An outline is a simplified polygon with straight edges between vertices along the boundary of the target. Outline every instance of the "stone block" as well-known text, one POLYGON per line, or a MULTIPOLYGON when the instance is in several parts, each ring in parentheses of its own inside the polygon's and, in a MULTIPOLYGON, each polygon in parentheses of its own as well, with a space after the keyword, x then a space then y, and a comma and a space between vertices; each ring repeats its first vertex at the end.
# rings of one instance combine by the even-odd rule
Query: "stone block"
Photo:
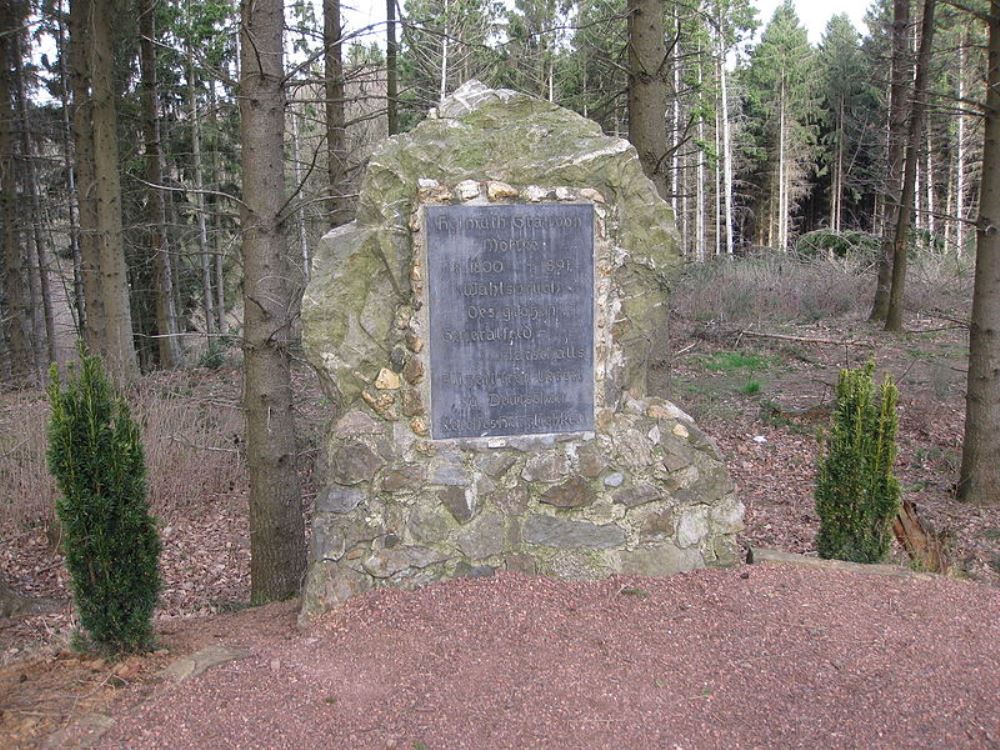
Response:
POLYGON ((456 544, 465 556, 472 560, 481 560, 501 555, 504 547, 504 522, 500 514, 483 514, 461 530, 456 537, 456 544))
POLYGON ((452 486, 438 492, 438 498, 441 503, 459 523, 466 523, 474 517, 476 510, 476 505, 471 493, 464 488, 456 486, 452 486))
POLYGON ((598 525, 585 521, 572 520, 545 515, 536 514, 528 517, 523 527, 523 538, 525 543, 561 548, 609 549, 623 546, 625 542, 625 534, 623 529, 614 524, 598 525))
POLYGON ((540 502, 559 508, 565 509, 586 507, 592 504, 597 497, 589 482, 579 477, 574 477, 562 483, 549 488, 538 498, 540 502))
POLYGON ((634 508, 655 501, 664 499, 666 493, 661 489, 649 483, 641 483, 630 487, 623 488, 613 493, 613 499, 614 503, 622 505, 628 508, 634 508))
POLYGON ((341 485, 353 485, 372 480, 377 472, 385 463, 383 459, 365 443, 351 442, 342 445, 336 450, 331 461, 331 474, 333 479, 341 485))
POLYGON ((641 547, 631 551, 625 551, 620 554, 622 574, 652 577, 663 577, 705 566, 704 560, 696 549, 681 549, 669 542, 661 544, 641 547))
POLYGON ((334 485, 326 488, 318 494, 315 503, 316 513, 333 513, 340 514, 347 513, 358 507, 365 500, 366 494, 363 490, 334 485))

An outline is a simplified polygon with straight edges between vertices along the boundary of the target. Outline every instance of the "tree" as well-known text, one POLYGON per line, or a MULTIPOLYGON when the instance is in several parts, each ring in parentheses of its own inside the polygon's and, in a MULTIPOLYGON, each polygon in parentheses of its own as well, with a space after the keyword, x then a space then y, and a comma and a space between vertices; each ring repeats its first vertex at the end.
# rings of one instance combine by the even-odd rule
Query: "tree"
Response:
POLYGON ((831 432, 820 460, 815 489, 816 508, 821 521, 816 546, 821 557, 868 563, 881 562, 888 554, 892 538, 892 521, 899 509, 900 487, 893 473, 896 450, 897 415, 896 408, 898 393, 890 378, 885 379, 876 402, 872 378, 874 363, 870 362, 865 367, 854 370, 842 370, 838 380, 831 432))
POLYGON ((988 79, 982 177, 978 220, 973 305, 970 327, 970 349, 967 387, 965 428, 958 494, 960 500, 983 504, 1000 502, 1000 345, 1000 1, 992 0, 987 18, 989 32, 988 55, 988 79))
POLYGON ((909 78, 909 68, 907 64, 907 43, 910 18, 910 0, 894 0, 893 5, 890 108, 886 169, 885 197, 883 203, 885 215, 881 254, 879 264, 874 301, 870 319, 876 321, 885 321, 888 315, 891 280, 895 242, 891 231, 897 226, 900 205, 906 125, 909 109, 907 105, 907 90, 909 78))
POLYGON ((396 18, 396 0, 386 0, 387 21, 386 28, 386 90, 388 133, 391 137, 399 132, 398 113, 398 78, 397 55, 396 18))
POLYGON ((346 137, 345 92, 345 81, 342 51, 342 34, 340 0, 324 0, 324 46, 327 144, 330 199, 329 220, 332 229, 347 222, 350 216, 350 208, 348 198, 348 163, 346 137))
POLYGON ((16 48, 15 39, 20 33, 22 17, 18 17, 12 2, 2 2, 0 6, 0 114, 0 220, 2 224, 4 286, 3 333, 9 353, 12 380, 18 385, 29 385, 35 382, 32 331, 32 311, 29 297, 28 264, 26 249, 19 231, 17 181, 18 176, 13 96, 11 72, 19 63, 15 60, 16 48))
POLYGON ((667 107, 668 84, 666 79, 667 67, 667 53, 664 37, 662 4, 656 0, 629 0, 627 8, 628 16, 628 95, 629 139, 636 148, 644 172, 653 182, 659 195, 664 198, 668 195, 667 179, 668 155, 664 117, 667 107))
POLYGON ((830 19, 820 46, 818 62, 823 78, 823 92, 827 131, 824 141, 826 148, 825 159, 829 173, 829 228, 835 232, 841 231, 844 217, 845 201, 851 185, 850 166, 852 162, 851 156, 859 146, 854 127, 866 88, 859 35, 846 14, 837 14, 830 19))
POLYGON ((885 326, 885 331, 902 331, 903 298, 907 266, 907 250, 915 196, 915 182, 926 109, 927 85, 934 34, 934 19, 936 0, 924 0, 920 47, 918 54, 913 98, 910 113, 902 189, 894 236, 892 277, 885 326))
POLYGON ((127 403, 111 386, 98 359, 82 350, 79 374, 62 387, 56 365, 51 366, 49 396, 52 413, 49 428, 48 462, 61 494, 55 506, 64 536, 63 545, 76 606, 84 632, 99 648, 118 653, 146 650, 152 642, 152 618, 160 583, 158 564, 160 546, 155 519, 150 515, 146 488, 144 455, 138 424, 132 419, 127 403))
POLYGON ((83 275, 86 303, 85 337, 91 350, 100 353, 116 382, 129 382, 138 376, 138 362, 133 341, 126 261, 124 253, 116 104, 111 27, 115 17, 112 0, 72 0, 70 10, 71 75, 73 79, 75 115, 74 119, 81 226, 90 241, 82 243, 83 275))
POLYGON ((757 242, 786 251, 792 235, 792 215, 797 205, 811 190, 810 173, 815 167, 815 121, 819 115, 815 81, 814 54, 809 45, 806 29, 801 25, 790 0, 786 0, 775 12, 763 35, 760 45, 754 51, 744 76, 749 100, 749 112, 757 138, 755 150, 758 167, 757 242))
POLYGON ((244 279, 244 392, 251 548, 251 598, 254 603, 285 599, 298 593, 305 567, 305 532, 299 479, 290 367, 293 324, 297 315, 300 275, 285 248, 281 229, 285 193, 283 179, 283 143, 285 102, 282 35, 284 9, 281 0, 241 0, 241 77, 240 98, 243 186, 241 214, 244 279))
POLYGON ((159 187, 163 182, 163 157, 161 141, 156 70, 155 31, 156 0, 140 0, 139 18, 140 28, 140 62, 147 190, 147 208, 150 254, 154 269, 154 286, 159 363, 161 367, 172 368, 180 363, 181 353, 177 336, 178 332, 177 314, 174 302, 174 283, 172 263, 165 237, 166 211, 163 192, 159 187))

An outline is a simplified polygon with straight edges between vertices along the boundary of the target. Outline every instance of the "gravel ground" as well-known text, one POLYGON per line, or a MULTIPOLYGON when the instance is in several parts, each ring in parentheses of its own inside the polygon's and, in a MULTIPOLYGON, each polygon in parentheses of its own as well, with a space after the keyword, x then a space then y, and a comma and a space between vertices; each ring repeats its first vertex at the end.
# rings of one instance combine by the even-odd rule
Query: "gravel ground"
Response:
POLYGON ((401 748, 421 750, 472 748, 1000 748, 1000 593, 995 588, 942 578, 919 580, 783 567, 753 566, 729 570, 699 571, 661 580, 618 578, 594 583, 568 583, 507 573, 485 580, 458 580, 412 592, 382 590, 354 600, 307 631, 244 628, 212 633, 219 643, 252 652, 248 658, 224 664, 179 685, 167 681, 135 690, 115 706, 115 725, 96 746, 114 748, 401 748))

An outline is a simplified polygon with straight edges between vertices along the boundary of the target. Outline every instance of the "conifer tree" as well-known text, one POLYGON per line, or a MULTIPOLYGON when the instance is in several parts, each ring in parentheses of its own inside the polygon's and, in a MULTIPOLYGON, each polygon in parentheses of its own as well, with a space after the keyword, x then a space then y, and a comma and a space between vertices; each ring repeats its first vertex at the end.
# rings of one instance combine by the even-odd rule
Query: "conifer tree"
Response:
POLYGON ((897 389, 887 376, 875 401, 872 377, 875 363, 869 362, 865 367, 853 370, 842 370, 838 381, 836 406, 832 419, 831 432, 821 456, 815 491, 816 508, 821 520, 816 546, 821 557, 868 563, 879 563, 887 556, 892 538, 891 523, 898 510, 900 499, 900 487, 893 473, 896 450, 897 417, 896 413, 897 389))
POLYGON ((116 653, 140 651, 150 646, 152 639, 151 619, 160 584, 158 565, 160 543, 147 500, 144 454, 138 426, 132 418, 126 401, 114 391, 98 358, 82 351, 79 375, 70 378, 63 390, 56 367, 52 366, 49 396, 52 412, 49 430, 48 462, 61 494, 55 507, 63 532, 63 544, 76 606, 84 634, 98 649, 116 653))

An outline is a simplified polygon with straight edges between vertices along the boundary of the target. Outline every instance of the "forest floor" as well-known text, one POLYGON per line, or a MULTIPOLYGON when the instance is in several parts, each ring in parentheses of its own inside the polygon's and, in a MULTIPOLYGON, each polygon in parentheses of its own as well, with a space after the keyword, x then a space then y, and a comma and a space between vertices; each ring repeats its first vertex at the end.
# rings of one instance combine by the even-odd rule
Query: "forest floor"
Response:
MULTIPOLYGON (((790 601, 813 602, 826 619, 853 612, 839 592, 857 590, 856 606, 890 630, 899 617, 913 621, 893 647, 920 649, 946 636, 967 641, 972 657, 988 658, 989 641, 971 637, 968 623, 996 624, 1000 595, 1000 506, 972 506, 954 501, 963 425, 967 330, 962 324, 966 299, 953 305, 917 304, 904 335, 887 335, 865 320, 851 289, 838 289, 836 309, 817 316, 761 314, 768 301, 742 300, 755 315, 724 313, 708 292, 712 280, 681 290, 671 331, 669 364, 655 368, 650 389, 686 409, 721 447, 747 510, 743 539, 749 545, 814 555, 818 521, 812 500, 819 432, 827 424, 838 370, 876 358, 879 373, 892 373, 901 391, 898 473, 904 492, 945 543, 951 564, 950 576, 939 584, 850 582, 849 574, 815 574, 772 569, 749 576, 761 586, 750 587, 741 571, 688 573, 675 583, 567 585, 566 591, 507 574, 480 585, 461 583, 406 596, 378 591, 354 609, 359 628, 373 612, 402 607, 416 636, 420 597, 485 597, 480 606, 494 607, 493 594, 505 592, 544 621, 550 606, 563 607, 575 595, 585 609, 618 597, 626 588, 649 592, 651 601, 683 600, 718 584, 727 629, 713 636, 716 647, 754 626, 786 642, 791 654, 821 623, 795 623, 771 633, 762 617, 783 618, 790 601), (935 619, 914 597, 944 608, 951 622, 935 619), (529 594, 538 588, 546 594, 536 603, 529 594)), ((305 658, 290 651, 297 641, 292 605, 246 610, 249 593, 249 542, 240 447, 239 370, 230 364, 218 370, 195 369, 148 376, 132 396, 145 431, 152 501, 162 529, 164 590, 156 621, 163 649, 116 665, 74 654, 67 646, 73 622, 65 572, 50 522, 54 491, 44 469, 45 402, 42 392, 0 395, 0 484, 6 493, 0 506, 0 574, 37 605, 34 611, 0 621, 0 746, 70 746, 84 740, 69 735, 109 714, 123 727, 148 696, 163 696, 158 670, 180 656, 221 640, 269 654, 260 674, 286 674, 282 665, 305 658)), ((296 372, 305 495, 314 496, 313 462, 329 409, 313 375, 305 367, 296 372)), ((402 732, 397 717, 386 723, 396 734, 360 731, 345 747, 455 747, 460 727, 429 724, 424 738, 402 732)), ((1000 747, 1000 717, 988 714, 962 726, 963 735, 949 746, 1000 747)), ((723 734, 698 746, 785 745, 807 740, 793 728, 788 734, 723 734)), ((957 707, 979 706, 979 690, 996 686, 996 664, 992 676, 964 694, 955 684, 957 707)), ((879 684, 890 690, 906 678, 887 662, 879 684)), ((753 690, 716 704, 704 717, 735 709, 753 690)), ((662 616, 645 610, 645 595, 614 616, 662 616)), ((739 682, 739 665, 714 663, 718 679, 739 682)), ((779 673, 763 670, 763 686, 772 678, 786 701, 792 692, 779 673)), ((677 711, 682 695, 649 703, 649 709, 677 711)), ((358 669, 393 671, 372 654, 358 669)), ((438 663, 410 663, 412 681, 438 663)), ((326 639, 340 624, 327 622, 311 638, 326 639)), ((846 670, 844 690, 865 672, 846 670)), ((869 654, 877 661, 887 655, 885 642, 869 654)), ((691 618, 691 627, 710 627, 710 619, 691 618)), ((756 641, 743 644, 749 649, 774 648, 756 641)), ((543 738, 529 733, 518 736, 529 744, 543 738)), ((908 565, 904 552, 895 550, 896 563, 908 565)), ((603 679, 628 680, 612 670, 603 679)), ((683 639, 703 631, 679 629, 683 639)), ((432 706, 414 699, 415 712, 432 706)), ((931 668, 904 660, 907 669, 931 668)), ((405 643, 399 642, 399 658, 406 660, 405 643)), ((500 679, 487 669, 481 679, 500 679)), ((949 720, 933 725, 945 732, 949 720)), ((447 633, 447 620, 434 620, 447 633)))

